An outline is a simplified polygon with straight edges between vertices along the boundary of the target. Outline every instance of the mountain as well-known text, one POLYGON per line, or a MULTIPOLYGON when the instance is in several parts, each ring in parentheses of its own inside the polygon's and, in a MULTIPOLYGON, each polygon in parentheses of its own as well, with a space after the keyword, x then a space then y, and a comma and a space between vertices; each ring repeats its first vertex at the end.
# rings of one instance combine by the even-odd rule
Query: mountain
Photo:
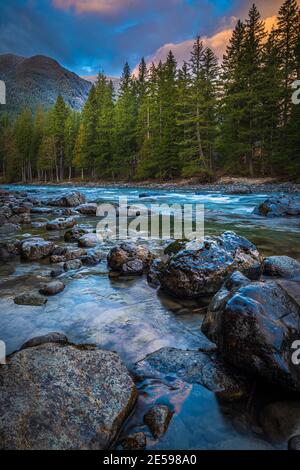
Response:
POLYGON ((6 83, 7 94, 6 98, 7 106, 1 106, 1 111, 5 110, 11 114, 15 115, 26 106, 30 108, 34 111, 38 105, 42 105, 46 108, 50 107, 55 103, 58 93, 62 95, 68 105, 72 108, 78 110, 82 108, 86 100, 91 87, 91 82, 85 80, 74 73, 64 68, 55 60, 45 56, 39 55, 27 58, 10 54, 0 55, 0 79, 6 83))
MULTIPOLYGON (((111 76, 107 76, 107 79, 111 81, 112 81, 114 88, 115 91, 118 92, 120 85, 120 78, 111 76)), ((95 76, 83 76, 82 78, 90 82, 90 83, 95 84, 97 80, 97 75, 93 75, 95 76)))

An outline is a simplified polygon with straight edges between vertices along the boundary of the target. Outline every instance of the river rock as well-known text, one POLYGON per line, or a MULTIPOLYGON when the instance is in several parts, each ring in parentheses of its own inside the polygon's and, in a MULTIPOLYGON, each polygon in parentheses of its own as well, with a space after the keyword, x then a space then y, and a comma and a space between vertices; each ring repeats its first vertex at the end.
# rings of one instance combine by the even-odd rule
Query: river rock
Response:
POLYGON ((20 226, 13 223, 5 223, 4 225, 0 226, 0 234, 5 234, 3 235, 14 233, 20 230, 20 226))
POLYGON ((83 235, 78 241, 79 246, 82 247, 88 248, 92 248, 98 245, 100 241, 96 233, 89 233, 84 235, 83 235))
POLYGON ((265 259, 263 263, 263 274, 267 276, 272 276, 286 278, 292 278, 300 275, 300 263, 296 260, 287 256, 272 256, 265 259))
POLYGON ((47 223, 47 227, 46 225, 47 230, 63 230, 68 229, 74 227, 77 223, 77 221, 73 218, 60 218, 56 219, 47 223))
POLYGON ((272 441, 276 443, 287 442, 293 437, 300 435, 300 401, 284 401, 282 402, 276 402, 268 405, 260 412, 260 423, 267 437, 272 441))
POLYGON ((88 204, 83 204, 75 208, 80 213, 84 215, 96 216, 98 205, 94 203, 86 203, 88 204))
POLYGON ((300 202, 296 199, 289 196, 272 196, 265 201, 254 209, 254 214, 266 217, 275 217, 300 216, 300 202))
POLYGON ((131 244, 127 243, 122 243, 121 245, 113 248, 108 255, 108 266, 114 271, 123 273, 128 275, 128 272, 135 273, 140 273, 142 267, 142 271, 149 269, 150 263, 154 257, 150 250, 144 246, 131 244))
POLYGON ((167 264, 169 260, 169 256, 164 255, 160 258, 154 259, 150 266, 149 273, 148 271, 147 278, 149 284, 156 287, 160 285, 159 277, 162 270, 165 269, 166 265, 167 264))
POLYGON ((54 281, 44 285, 40 290, 39 292, 44 295, 48 296, 52 296, 57 295, 57 294, 62 292, 65 288, 65 284, 63 282, 59 281, 54 281))
POLYGON ((64 263, 61 263, 54 266, 53 267, 50 273, 50 275, 53 279, 54 278, 61 276, 65 271, 64 267, 64 263))
POLYGON ((64 263, 64 269, 65 271, 76 270, 80 269, 82 267, 82 263, 80 259, 74 259, 76 260, 71 260, 64 263))
POLYGON ((88 229, 83 228, 79 227, 73 227, 72 229, 67 231, 64 236, 64 238, 65 242, 70 243, 77 243, 82 236, 88 233, 90 233, 90 230, 88 229))
POLYGON ((38 293, 33 292, 31 293, 25 293, 18 296, 14 298, 14 303, 18 305, 31 306, 40 306, 44 305, 47 301, 47 298, 44 297, 38 293))
POLYGON ((0 398, 0 413, 2 417, 0 423, 1 449, 12 450, 99 450, 108 449, 116 438, 124 421, 131 411, 137 398, 136 388, 127 370, 116 353, 98 349, 92 346, 78 346, 67 344, 47 343, 35 347, 24 349, 10 356, 7 361, 8 365, 0 368, 1 393, 0 398))
POLYGON ((156 439, 164 435, 167 430, 173 415, 172 411, 165 405, 156 405, 148 411, 144 416, 144 422, 149 428, 151 432, 156 439))
POLYGON ((146 436, 144 432, 137 432, 132 434, 131 434, 126 437, 122 439, 121 444, 124 450, 143 450, 146 448, 147 442, 146 436))
POLYGON ((235 274, 225 284, 212 300, 202 326, 202 331, 210 340, 216 344, 220 353, 225 361, 252 375, 257 376, 272 384, 278 385, 292 391, 300 391, 300 371, 299 366, 293 364, 292 357, 294 352, 292 348, 294 341, 300 339, 300 307, 290 295, 276 281, 266 282, 252 282, 240 274, 235 274))
POLYGON ((85 196, 79 192, 78 191, 74 191, 61 196, 53 200, 48 201, 48 205, 52 206, 61 207, 76 207, 82 205, 80 204, 85 204, 86 200, 85 196))
POLYGON ((83 256, 80 258, 83 265, 88 266, 94 266, 100 263, 101 260, 104 259, 104 253, 98 252, 94 252, 92 253, 88 253, 87 255, 83 256))
POLYGON ((34 239, 30 239, 23 242, 21 246, 21 255, 23 259, 30 261, 34 261, 42 259, 50 255, 54 249, 54 243, 50 241, 47 241, 41 238, 36 238, 34 239))
POLYGON ((180 298, 195 299, 215 294, 220 288, 227 277, 233 272, 238 269, 252 279, 259 279, 261 272, 261 266, 262 260, 256 247, 248 240, 235 234, 234 232, 226 232, 218 237, 205 237, 204 242, 192 242, 192 244, 187 244, 185 249, 171 257, 165 268, 160 273, 159 278, 162 288, 172 295, 180 298))
POLYGON ((216 394, 219 399, 224 402, 235 402, 247 397, 248 393, 248 384, 245 378, 235 369, 227 365, 217 357, 215 352, 188 351, 166 347, 149 355, 144 359, 136 364, 134 368, 135 375, 140 378, 147 377, 162 380, 167 376, 175 376, 179 379, 191 384, 198 384, 206 388, 216 394))

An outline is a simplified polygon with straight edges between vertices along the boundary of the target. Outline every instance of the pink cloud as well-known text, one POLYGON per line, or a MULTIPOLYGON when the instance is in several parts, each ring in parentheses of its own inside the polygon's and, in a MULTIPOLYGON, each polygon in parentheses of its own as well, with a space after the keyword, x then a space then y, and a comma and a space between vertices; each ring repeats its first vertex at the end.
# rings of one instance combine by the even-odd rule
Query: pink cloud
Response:
MULTIPOLYGON (((161 61, 165 61, 169 51, 172 50, 178 63, 178 67, 182 67, 184 61, 188 60, 194 43, 194 39, 190 39, 176 44, 172 43, 168 43, 159 48, 155 53, 147 58, 147 64, 149 65, 153 63, 157 64, 161 61)), ((225 52, 233 31, 233 25, 237 22, 237 18, 233 17, 228 22, 229 26, 226 28, 209 37, 205 36, 201 38, 205 47, 211 48, 219 59, 221 61, 225 52)), ((276 15, 264 19, 267 32, 270 32, 272 28, 276 23, 276 15)), ((134 70, 134 75, 136 75, 138 71, 138 65, 134 70)))
POLYGON ((121 10, 127 9, 138 5, 138 0, 53 0, 54 6, 60 9, 64 10, 68 10, 73 9, 77 14, 86 13, 92 13, 113 14, 121 10))

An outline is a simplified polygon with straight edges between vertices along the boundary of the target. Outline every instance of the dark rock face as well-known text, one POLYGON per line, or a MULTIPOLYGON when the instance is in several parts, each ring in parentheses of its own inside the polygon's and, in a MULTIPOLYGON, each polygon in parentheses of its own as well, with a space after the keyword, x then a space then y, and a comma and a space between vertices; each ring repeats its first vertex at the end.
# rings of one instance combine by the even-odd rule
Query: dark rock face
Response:
POLYGON ((21 246, 21 255, 23 259, 30 261, 34 261, 45 258, 50 255, 54 249, 54 244, 50 241, 46 241, 41 238, 36 238, 34 239, 30 239, 23 242, 21 246))
POLYGON ((300 203, 295 199, 288 196, 280 196, 278 197, 271 197, 254 209, 254 214, 263 216, 267 217, 271 217, 300 216, 300 203))
POLYGON ((63 282, 59 281, 54 281, 45 285, 40 289, 40 293, 47 296, 51 296, 56 295, 62 292, 65 288, 65 286, 63 282))
POLYGON ((165 405, 156 405, 145 414, 144 419, 145 424, 148 426, 152 433, 155 438, 159 438, 165 434, 167 430, 173 414, 171 410, 165 405))
POLYGON ((234 369, 226 365, 212 352, 208 353, 197 351, 187 351, 171 348, 163 348, 155 352, 136 364, 134 372, 139 378, 145 376, 160 379, 166 376, 174 376, 188 383, 200 385, 215 393, 219 399, 225 402, 233 402, 241 399, 247 397, 247 383, 244 377, 234 369))
POLYGON ((108 266, 114 271, 119 272, 125 274, 142 274, 146 270, 148 270, 151 262, 153 258, 153 254, 151 253, 149 249, 143 246, 135 245, 127 243, 124 243, 119 246, 114 247, 110 252, 108 256, 108 266))
POLYGON ((300 263, 296 260, 287 256, 272 256, 265 259, 263 263, 263 274, 269 276, 279 277, 286 278, 292 278, 300 275, 300 263))
POLYGON ((121 443, 124 450, 143 450, 146 448, 147 442, 146 435, 142 432, 139 432, 131 434, 130 435, 123 439, 122 439, 121 443))
POLYGON ((236 272, 225 284, 212 300, 209 309, 202 326, 203 333, 216 344, 223 359, 229 363, 249 373, 262 378, 271 383, 275 384, 292 391, 300 391, 300 371, 299 366, 293 364, 292 359, 293 351, 292 345, 300 336, 300 307, 288 293, 277 282, 252 282, 236 272))
POLYGON ((257 249, 250 241, 231 232, 225 232, 222 236, 216 237, 205 237, 204 241, 194 244, 194 249, 186 249, 173 256, 161 272, 159 278, 162 288, 174 296, 181 298, 188 298, 195 299, 214 294, 218 291, 227 277, 237 269, 252 279, 258 279, 261 273, 261 258, 257 249))
POLYGON ((58 207, 76 207, 85 204, 86 200, 85 196, 79 192, 78 191, 74 191, 66 194, 57 198, 53 200, 48 201, 48 205, 58 207))
POLYGON ((165 255, 162 258, 154 259, 150 266, 150 268, 147 277, 149 284, 156 287, 160 285, 159 277, 161 272, 166 266, 169 260, 169 257, 165 255))
POLYGON ((100 263, 101 260, 104 259, 104 253, 98 252, 92 252, 80 258, 83 265, 88 266, 94 266, 100 263))
POLYGON ((60 276, 65 272, 63 264, 54 266, 51 271, 50 276, 53 278, 59 277, 60 276))
POLYGON ((71 260, 78 259, 87 254, 86 250, 82 249, 74 249, 64 248, 60 250, 55 250, 50 258, 50 262, 55 264, 65 262, 71 260))
POLYGON ((0 424, 1 449, 52 450, 79 449, 83 450, 96 449, 107 449, 115 439, 123 422, 134 406, 137 396, 136 388, 127 370, 116 353, 100 350, 92 346, 78 346, 67 344, 59 344, 57 342, 44 344, 19 351, 8 358, 8 366, 0 368, 1 393, 0 398, 0 413, 2 417, 0 424))
POLYGON ((84 215, 96 216, 97 211, 97 207, 98 207, 96 203, 86 203, 88 204, 83 204, 75 208, 80 213, 84 215))
POLYGON ((14 303, 18 305, 31 306, 40 306, 44 305, 47 301, 47 298, 44 297, 38 293, 28 293, 22 294, 18 296, 14 299, 14 303))
POLYGON ((77 221, 73 218, 59 218, 52 221, 48 222, 46 226, 47 230, 63 230, 68 229, 74 227, 77 223, 77 221))

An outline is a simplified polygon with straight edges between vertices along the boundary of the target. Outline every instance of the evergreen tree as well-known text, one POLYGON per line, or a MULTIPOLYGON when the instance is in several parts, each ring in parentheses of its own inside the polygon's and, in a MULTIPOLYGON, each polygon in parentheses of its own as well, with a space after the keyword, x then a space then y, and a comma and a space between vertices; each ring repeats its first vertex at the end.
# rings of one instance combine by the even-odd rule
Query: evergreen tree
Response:
POLYGON ((17 163, 16 172, 17 173, 21 172, 23 182, 32 181, 32 173, 31 152, 31 148, 33 129, 33 118, 30 110, 25 108, 17 119, 15 125, 15 139, 16 147, 18 154, 18 159, 17 163))

